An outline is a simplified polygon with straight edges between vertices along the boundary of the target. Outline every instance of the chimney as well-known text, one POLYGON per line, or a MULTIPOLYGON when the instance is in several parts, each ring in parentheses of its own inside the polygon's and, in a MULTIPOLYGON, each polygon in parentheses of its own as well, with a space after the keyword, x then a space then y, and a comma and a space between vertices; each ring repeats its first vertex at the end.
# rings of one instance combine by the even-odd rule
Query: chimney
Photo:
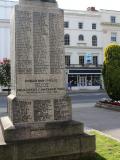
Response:
POLYGON ((94 8, 96 7, 89 7, 88 6, 87 11, 98 11, 94 8))

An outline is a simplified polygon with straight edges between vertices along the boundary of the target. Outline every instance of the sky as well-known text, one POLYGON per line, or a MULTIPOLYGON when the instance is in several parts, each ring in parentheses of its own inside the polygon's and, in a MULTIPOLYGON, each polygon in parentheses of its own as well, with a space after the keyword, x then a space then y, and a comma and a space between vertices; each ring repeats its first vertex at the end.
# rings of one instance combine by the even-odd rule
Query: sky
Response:
POLYGON ((118 0, 57 0, 59 7, 59 8, 66 9, 85 10, 89 7, 93 6, 94 7, 98 10, 100 9, 115 10, 116 10, 120 11, 120 4, 119 6, 120 1, 118 0))

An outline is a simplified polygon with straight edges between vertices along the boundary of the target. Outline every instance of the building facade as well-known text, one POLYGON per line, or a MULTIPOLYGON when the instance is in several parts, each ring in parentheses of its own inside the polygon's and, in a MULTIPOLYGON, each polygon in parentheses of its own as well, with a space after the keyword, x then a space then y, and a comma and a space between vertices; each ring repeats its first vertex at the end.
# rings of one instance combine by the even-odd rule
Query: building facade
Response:
POLYGON ((116 43, 120 44, 120 12, 118 11, 104 10, 97 10, 93 7, 89 7, 86 11, 66 10, 64 12, 64 35, 65 53, 66 75, 66 83, 68 83, 72 80, 72 85, 74 89, 82 89, 80 88, 89 89, 99 89, 102 85, 102 76, 101 74, 102 66, 104 59, 104 49, 108 44, 112 43, 116 43))
POLYGON ((1 0, 0 1, 0 60, 2 60, 4 58, 9 58, 10 56, 10 18, 12 11, 13 7, 16 3, 15 1, 1 0))
MULTIPOLYGON (((112 43, 116 43, 120 44, 120 11, 104 10, 97 10, 93 7, 88 7, 86 11, 68 10, 64 10, 64 36, 65 52, 65 56, 66 72, 65 70, 66 78, 66 87, 70 81, 73 89, 99 89, 102 84, 102 77, 101 72, 104 59, 104 49, 108 44, 112 43)), ((10 58, 10 18, 14 5, 19 2, 14 1, 0 0, 0 56, 0 60, 4 58, 10 58)))

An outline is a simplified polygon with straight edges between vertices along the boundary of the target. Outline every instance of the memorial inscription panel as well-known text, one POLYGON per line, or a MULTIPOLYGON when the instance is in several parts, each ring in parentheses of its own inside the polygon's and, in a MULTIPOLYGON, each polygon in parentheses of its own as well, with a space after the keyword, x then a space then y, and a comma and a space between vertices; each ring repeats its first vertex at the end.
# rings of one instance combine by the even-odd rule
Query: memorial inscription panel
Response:
POLYGON ((66 120, 71 119, 71 110, 69 101, 68 97, 62 97, 64 98, 59 99, 61 98, 57 99, 54 99, 54 119, 57 120, 66 120))
POLYGON ((34 118, 35 116, 34 120, 37 121, 43 121, 52 120, 50 121, 54 120, 53 114, 54 116, 53 111, 53 104, 51 100, 35 100, 33 105, 34 107, 34 118))
POLYGON ((15 85, 15 89, 13 93, 15 94, 15 103, 13 103, 17 106, 13 108, 13 120, 15 123, 24 122, 35 122, 59 120, 70 120, 71 116, 71 106, 66 98, 64 98, 66 94, 65 86, 64 57, 64 48, 63 31, 64 33, 63 24, 63 11, 56 9, 56 7, 52 10, 44 10, 40 7, 37 8, 28 6, 27 5, 23 7, 18 4, 15 8, 15 23, 14 21, 15 31, 14 35, 15 37, 15 61, 13 62, 16 69, 15 72, 15 85))
POLYGON ((32 72, 32 44, 31 40, 32 20, 32 14, 30 12, 26 11, 22 11, 18 10, 16 13, 16 18, 17 16, 16 23, 16 29, 17 29, 16 31, 17 33, 15 37, 15 41, 16 45, 15 45, 17 53, 16 56, 16 69, 18 74, 31 74, 32 72))
POLYGON ((49 24, 50 40, 50 73, 53 74, 62 74, 64 71, 64 54, 62 46, 63 46, 63 36, 60 36, 62 35, 60 34, 64 32, 61 32, 61 16, 60 14, 56 14, 50 13, 49 16, 49 24))
POLYGON ((49 58, 50 60, 49 55, 49 34, 48 30, 49 26, 48 25, 49 21, 48 19, 48 15, 47 13, 33 12, 33 48, 34 64, 34 74, 49 74, 49 58))
POLYGON ((49 96, 49 94, 53 95, 53 96, 57 94, 62 95, 64 95, 66 93, 65 89, 63 85, 64 85, 63 80, 60 74, 59 76, 58 74, 57 78, 54 74, 53 76, 44 75, 43 74, 39 76, 35 75, 32 77, 31 75, 25 76, 20 75, 20 77, 18 74, 17 79, 18 81, 19 79, 19 84, 17 86, 17 95, 22 97, 27 96, 33 96, 35 95, 37 97, 41 97, 43 93, 44 94, 45 94, 49 96))
POLYGON ((14 121, 15 123, 20 122, 29 122, 33 121, 33 112, 32 105, 32 101, 24 100, 18 100, 16 99, 14 104, 13 113, 14 121))

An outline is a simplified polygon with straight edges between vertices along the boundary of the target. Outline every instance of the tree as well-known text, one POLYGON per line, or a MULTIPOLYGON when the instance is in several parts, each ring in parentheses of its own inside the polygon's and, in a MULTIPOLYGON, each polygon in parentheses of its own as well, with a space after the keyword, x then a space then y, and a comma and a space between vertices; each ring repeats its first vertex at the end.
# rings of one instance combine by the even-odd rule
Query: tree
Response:
POLYGON ((1 61, 0 64, 0 85, 6 87, 8 87, 8 94, 10 90, 11 77, 10 74, 10 60, 6 59, 3 59, 2 63, 1 61))
POLYGON ((104 57, 104 61, 102 73, 103 75, 104 85, 108 95, 113 101, 117 101, 120 100, 120 45, 114 44, 110 45, 105 49, 104 57))

